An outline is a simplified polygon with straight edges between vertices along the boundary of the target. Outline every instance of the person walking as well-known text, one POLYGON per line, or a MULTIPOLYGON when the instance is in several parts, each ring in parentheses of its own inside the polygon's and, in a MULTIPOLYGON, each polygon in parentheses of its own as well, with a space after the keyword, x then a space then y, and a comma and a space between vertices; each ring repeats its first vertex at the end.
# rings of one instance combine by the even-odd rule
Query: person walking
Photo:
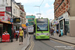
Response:
POLYGON ((59 34, 59 30, 57 28, 56 34, 57 32, 57 36, 59 34))
POLYGON ((24 31, 24 39, 26 37, 26 33, 27 33, 25 28, 24 31))
POLYGON ((61 28, 60 31, 59 37, 63 36, 63 28, 61 28))
POLYGON ((19 45, 23 44, 23 41, 24 33, 21 27, 20 26, 19 35, 19 45))
POLYGON ((19 31, 17 29, 16 32, 16 42, 18 39, 19 31))
POLYGON ((52 28, 52 35, 54 35, 54 28, 52 28))

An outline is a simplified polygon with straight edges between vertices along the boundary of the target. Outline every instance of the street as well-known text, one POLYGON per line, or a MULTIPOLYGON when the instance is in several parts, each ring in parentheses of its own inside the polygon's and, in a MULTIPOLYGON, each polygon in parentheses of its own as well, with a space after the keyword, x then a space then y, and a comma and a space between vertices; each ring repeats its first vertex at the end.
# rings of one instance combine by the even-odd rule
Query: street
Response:
POLYGON ((31 35, 30 42, 30 46, 26 49, 29 50, 75 50, 73 46, 69 46, 69 45, 58 42, 50 39, 51 40, 34 40, 33 35, 31 35))
POLYGON ((0 0, 1 4, 0 2, 0 50, 75 50, 75 5, 74 7, 75 3, 75 0, 0 0))

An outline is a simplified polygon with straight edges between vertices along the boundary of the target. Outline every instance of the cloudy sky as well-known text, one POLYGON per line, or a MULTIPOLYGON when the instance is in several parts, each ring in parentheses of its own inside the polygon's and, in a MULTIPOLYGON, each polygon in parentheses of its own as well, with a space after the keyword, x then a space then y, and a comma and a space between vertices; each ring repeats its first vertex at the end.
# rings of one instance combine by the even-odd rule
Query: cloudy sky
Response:
POLYGON ((35 7, 35 6, 39 6, 41 3, 43 4, 41 6, 40 9, 41 17, 45 18, 54 19, 54 4, 53 6, 54 0, 45 0, 44 1, 43 3, 41 2, 44 0, 19 0, 14 0, 17 2, 23 3, 21 4, 24 5, 24 8, 26 12, 26 15, 35 15, 38 19, 37 13, 39 13, 39 7, 35 7))

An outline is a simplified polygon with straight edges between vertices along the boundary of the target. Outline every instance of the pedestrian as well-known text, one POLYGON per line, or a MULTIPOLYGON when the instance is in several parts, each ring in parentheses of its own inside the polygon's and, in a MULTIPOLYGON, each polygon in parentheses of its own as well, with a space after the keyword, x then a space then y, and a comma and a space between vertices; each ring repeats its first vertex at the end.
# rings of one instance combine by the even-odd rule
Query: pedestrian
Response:
POLYGON ((52 29, 52 35, 54 35, 54 29, 52 29))
POLYGON ((50 32, 52 36, 52 29, 50 29, 50 32))
POLYGON ((10 34, 6 31, 5 34, 8 35, 10 34))
POLYGON ((2 35, 6 35, 5 31, 2 35))
POLYGON ((26 33, 27 33, 25 28, 24 31, 24 39, 26 37, 26 33))
POLYGON ((23 44, 23 41, 24 33, 21 27, 20 26, 19 35, 19 45, 23 44))
POLYGON ((19 32, 17 28, 16 33, 16 42, 18 39, 19 32))
POLYGON ((59 37, 63 36, 63 28, 61 28, 60 31, 59 37))
POLYGON ((56 34, 57 32, 57 36, 59 34, 59 30, 57 28, 56 34))

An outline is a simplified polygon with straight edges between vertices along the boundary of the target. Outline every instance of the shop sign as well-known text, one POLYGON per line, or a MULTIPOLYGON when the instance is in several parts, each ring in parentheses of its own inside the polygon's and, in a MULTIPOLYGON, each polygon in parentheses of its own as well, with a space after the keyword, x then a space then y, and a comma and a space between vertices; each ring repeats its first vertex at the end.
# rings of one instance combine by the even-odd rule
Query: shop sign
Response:
POLYGON ((11 15, 7 14, 6 15, 8 19, 6 20, 10 22, 11 20, 11 15))
POLYGON ((5 16, 5 12, 0 12, 0 20, 3 21, 7 21, 8 17, 7 19, 7 16, 5 16))
POLYGON ((15 23, 20 23, 20 18, 14 18, 13 21, 15 23))
POLYGON ((68 13, 67 12, 65 13, 57 19, 62 20, 63 18, 67 20, 68 18, 69 20, 68 13))
POLYGON ((0 10, 0 17, 5 16, 5 12, 1 12, 0 10))
POLYGON ((65 21, 69 21, 69 19, 65 19, 65 21))
POLYGON ((9 12, 11 12, 11 7, 6 7, 6 11, 9 12))
POLYGON ((60 20, 64 17, 63 16, 58 19, 60 20))
POLYGON ((10 22, 13 23, 13 18, 12 19, 11 17, 10 22))
POLYGON ((5 11, 5 7, 0 7, 0 11, 5 11))

